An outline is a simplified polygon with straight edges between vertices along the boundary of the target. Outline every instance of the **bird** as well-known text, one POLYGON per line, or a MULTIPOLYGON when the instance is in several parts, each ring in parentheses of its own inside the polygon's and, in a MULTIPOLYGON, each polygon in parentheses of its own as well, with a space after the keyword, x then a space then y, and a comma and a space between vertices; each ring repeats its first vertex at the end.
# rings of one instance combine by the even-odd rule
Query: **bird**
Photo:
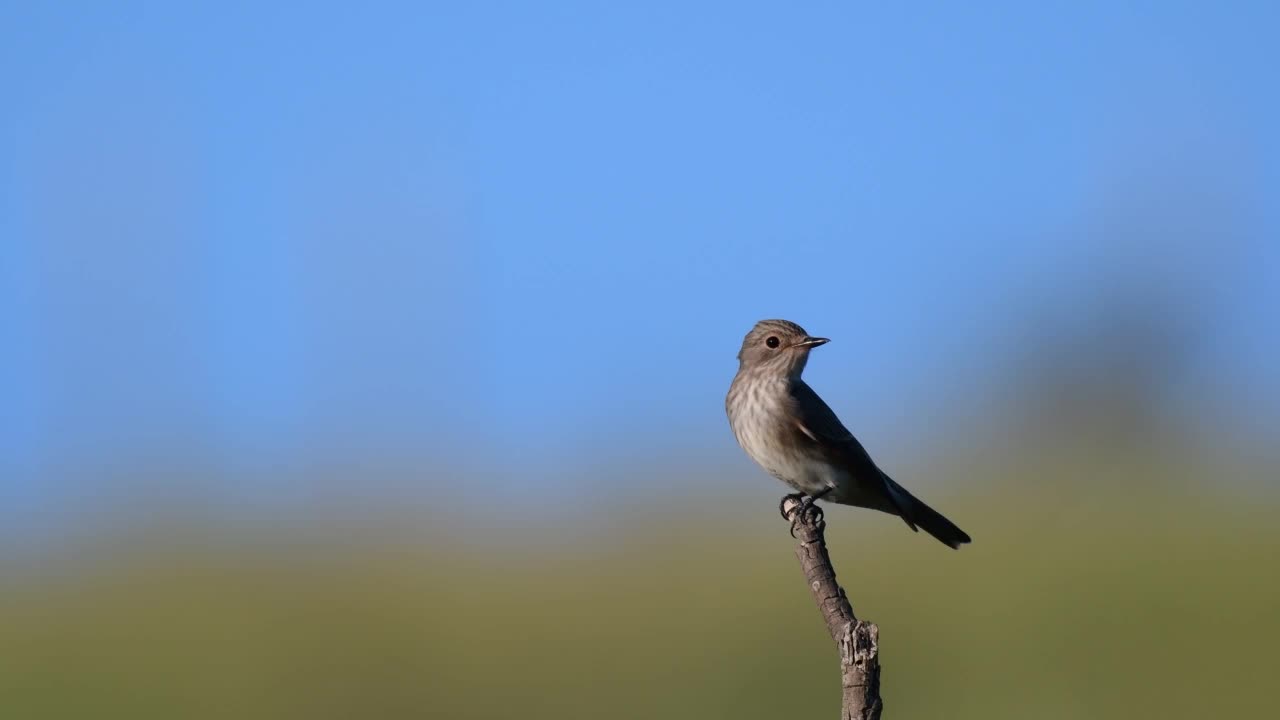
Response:
POLYGON ((821 518, 821 510, 814 503, 820 500, 876 510, 900 517, 914 531, 922 529, 952 549, 971 542, 971 537, 952 522, 920 500, 884 473, 832 410, 802 378, 811 350, 829 342, 827 338, 810 336, 799 324, 785 320, 760 320, 745 336, 738 356, 739 367, 726 396, 726 413, 737 442, 757 465, 798 492, 785 496, 779 508, 785 518, 791 519, 793 536, 797 521, 807 513, 821 518), (788 516, 788 501, 801 503, 799 510, 788 516))

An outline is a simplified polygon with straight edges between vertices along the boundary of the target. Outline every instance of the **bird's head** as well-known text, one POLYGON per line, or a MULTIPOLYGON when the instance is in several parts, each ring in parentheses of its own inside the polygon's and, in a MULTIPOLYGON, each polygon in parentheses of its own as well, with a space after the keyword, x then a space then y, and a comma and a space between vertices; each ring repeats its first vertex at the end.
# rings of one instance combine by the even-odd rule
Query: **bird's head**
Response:
POLYGON ((759 321, 745 337, 739 354, 740 370, 753 369, 765 374, 798 378, 805 367, 810 349, 829 342, 826 338, 812 337, 800 326, 787 320, 774 320, 759 321))

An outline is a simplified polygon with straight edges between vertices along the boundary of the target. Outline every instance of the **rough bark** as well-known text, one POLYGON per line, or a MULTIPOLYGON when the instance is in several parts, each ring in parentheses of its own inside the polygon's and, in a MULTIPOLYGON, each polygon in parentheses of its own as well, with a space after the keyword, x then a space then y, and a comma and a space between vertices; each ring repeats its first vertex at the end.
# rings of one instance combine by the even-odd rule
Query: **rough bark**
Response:
POLYGON ((793 522, 794 534, 799 543, 796 553, 809 587, 839 654, 842 680, 842 720, 879 720, 883 707, 879 691, 880 668, 878 656, 878 628, 875 624, 857 619, 844 591, 837 582, 827 549, 824 536, 825 525, 820 512, 801 512, 795 517, 801 506, 798 500, 784 500, 783 511, 793 522))

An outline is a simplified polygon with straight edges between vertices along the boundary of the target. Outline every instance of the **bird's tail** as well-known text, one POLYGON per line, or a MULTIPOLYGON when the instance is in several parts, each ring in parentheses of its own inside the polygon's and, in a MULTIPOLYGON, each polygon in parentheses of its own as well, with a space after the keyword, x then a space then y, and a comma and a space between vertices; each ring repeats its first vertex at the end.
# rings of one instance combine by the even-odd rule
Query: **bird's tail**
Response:
POLYGON ((966 533, 944 516, 913 495, 886 475, 884 477, 891 497, 901 518, 914 530, 922 529, 943 543, 955 549, 959 549, 960 545, 970 543, 971 539, 966 533))

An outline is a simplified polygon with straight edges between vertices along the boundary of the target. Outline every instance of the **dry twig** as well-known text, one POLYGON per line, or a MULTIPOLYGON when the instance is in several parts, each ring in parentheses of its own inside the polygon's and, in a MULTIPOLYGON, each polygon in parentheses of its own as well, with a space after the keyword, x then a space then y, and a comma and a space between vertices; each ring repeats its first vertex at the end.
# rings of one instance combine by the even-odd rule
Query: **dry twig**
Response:
POLYGON ((883 706, 879 691, 880 668, 878 656, 878 627, 873 623, 857 619, 844 591, 837 582, 824 539, 825 524, 820 510, 790 496, 783 501, 782 512, 792 523, 793 533, 799 542, 796 553, 811 591, 839 653, 842 679, 842 720, 879 720, 883 706))

